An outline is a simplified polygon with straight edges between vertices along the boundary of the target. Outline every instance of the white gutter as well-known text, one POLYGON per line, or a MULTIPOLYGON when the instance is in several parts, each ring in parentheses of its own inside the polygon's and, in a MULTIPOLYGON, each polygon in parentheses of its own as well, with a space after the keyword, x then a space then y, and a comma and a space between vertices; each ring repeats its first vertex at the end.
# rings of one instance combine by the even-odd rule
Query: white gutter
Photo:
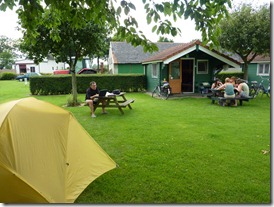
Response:
POLYGON ((237 64, 232 61, 231 61, 224 57, 205 48, 200 46, 199 45, 199 50, 205 52, 207 54, 211 55, 211 56, 216 58, 235 68, 237 68, 241 65, 239 64, 237 64))

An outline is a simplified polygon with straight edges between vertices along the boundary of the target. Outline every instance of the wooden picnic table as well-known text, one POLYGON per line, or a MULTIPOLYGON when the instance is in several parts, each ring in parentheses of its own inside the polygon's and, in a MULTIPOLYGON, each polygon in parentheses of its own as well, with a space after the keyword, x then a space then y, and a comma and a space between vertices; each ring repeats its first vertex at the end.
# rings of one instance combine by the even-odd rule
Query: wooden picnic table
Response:
MULTIPOLYGON (((207 97, 211 99, 212 104, 214 104, 216 100, 217 102, 218 100, 219 105, 224 106, 225 106, 225 104, 227 100, 229 101, 229 105, 232 105, 232 102, 239 100, 240 104, 241 107, 243 105, 243 101, 248 101, 253 98, 249 97, 238 97, 236 94, 236 97, 232 98, 225 98, 224 95, 224 90, 212 89, 210 89, 212 93, 207 96, 207 97)), ((237 93, 237 91, 235 88, 235 93, 237 93)))
POLYGON ((103 102, 105 102, 105 108, 118 108, 122 115, 124 112, 122 108, 126 108, 127 107, 130 109, 132 109, 131 105, 129 105, 135 101, 134 99, 127 100, 125 96, 126 93, 125 92, 121 92, 120 94, 107 93, 106 96, 102 97, 98 97, 98 101, 94 106, 94 111, 99 107, 103 107, 103 102))

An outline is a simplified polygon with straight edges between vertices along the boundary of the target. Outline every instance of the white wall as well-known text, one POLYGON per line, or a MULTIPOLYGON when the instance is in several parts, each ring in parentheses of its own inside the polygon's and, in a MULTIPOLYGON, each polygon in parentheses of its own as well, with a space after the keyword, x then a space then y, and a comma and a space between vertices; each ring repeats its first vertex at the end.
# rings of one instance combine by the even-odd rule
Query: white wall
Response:
POLYGON ((53 73, 54 70, 64 70, 66 67, 64 63, 57 63, 53 60, 50 60, 42 62, 39 64, 39 72, 42 73, 53 73))
POLYGON ((35 72, 44 73, 53 73, 54 70, 61 70, 65 69, 68 65, 65 63, 57 63, 53 60, 46 60, 42 62, 37 65, 38 64, 35 64, 33 60, 19 60, 15 62, 15 69, 17 74, 19 74, 20 73, 19 64, 25 64, 26 66, 27 73, 30 72, 30 68, 33 67, 35 68, 35 72))

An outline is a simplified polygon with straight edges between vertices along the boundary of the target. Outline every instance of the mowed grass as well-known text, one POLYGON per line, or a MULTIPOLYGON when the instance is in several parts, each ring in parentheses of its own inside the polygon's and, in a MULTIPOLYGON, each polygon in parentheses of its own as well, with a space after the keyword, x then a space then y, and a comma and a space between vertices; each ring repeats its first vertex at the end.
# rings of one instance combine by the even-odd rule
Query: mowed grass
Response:
MULTIPOLYGON (((244 102, 243 106, 233 107, 222 107, 216 104, 212 104, 208 98, 197 98, 185 97, 177 99, 161 100, 155 99, 144 93, 127 93, 125 97, 135 99, 131 110, 126 107, 124 116, 116 109, 108 109, 108 115, 102 115, 99 108, 96 112, 97 117, 92 120, 88 106, 76 107, 63 107, 67 101, 68 95, 52 96, 35 96, 35 98, 52 103, 72 112, 76 118, 88 132, 119 166, 101 176, 89 185, 77 199, 75 203, 112 204, 168 204, 172 203, 189 204, 267 204, 271 203, 270 130, 270 99, 264 95, 248 102, 244 102)), ((21 82, 13 81, 0 81, 0 103, 30 96, 28 86, 21 82)), ((84 94, 79 94, 79 99, 84 101, 84 94)))

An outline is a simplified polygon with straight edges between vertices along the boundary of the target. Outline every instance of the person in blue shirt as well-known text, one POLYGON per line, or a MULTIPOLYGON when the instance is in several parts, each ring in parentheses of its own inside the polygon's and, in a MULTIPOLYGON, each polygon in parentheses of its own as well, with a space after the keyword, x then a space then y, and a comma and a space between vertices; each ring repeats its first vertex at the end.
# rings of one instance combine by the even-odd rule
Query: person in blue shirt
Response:
MULTIPOLYGON (((218 87, 218 90, 220 90, 224 89, 224 97, 227 98, 235 98, 234 86, 233 83, 232 84, 230 78, 226 78, 225 81, 225 82, 222 86, 218 87)), ((235 105, 233 106, 237 106, 237 102, 235 99, 235 105)))

